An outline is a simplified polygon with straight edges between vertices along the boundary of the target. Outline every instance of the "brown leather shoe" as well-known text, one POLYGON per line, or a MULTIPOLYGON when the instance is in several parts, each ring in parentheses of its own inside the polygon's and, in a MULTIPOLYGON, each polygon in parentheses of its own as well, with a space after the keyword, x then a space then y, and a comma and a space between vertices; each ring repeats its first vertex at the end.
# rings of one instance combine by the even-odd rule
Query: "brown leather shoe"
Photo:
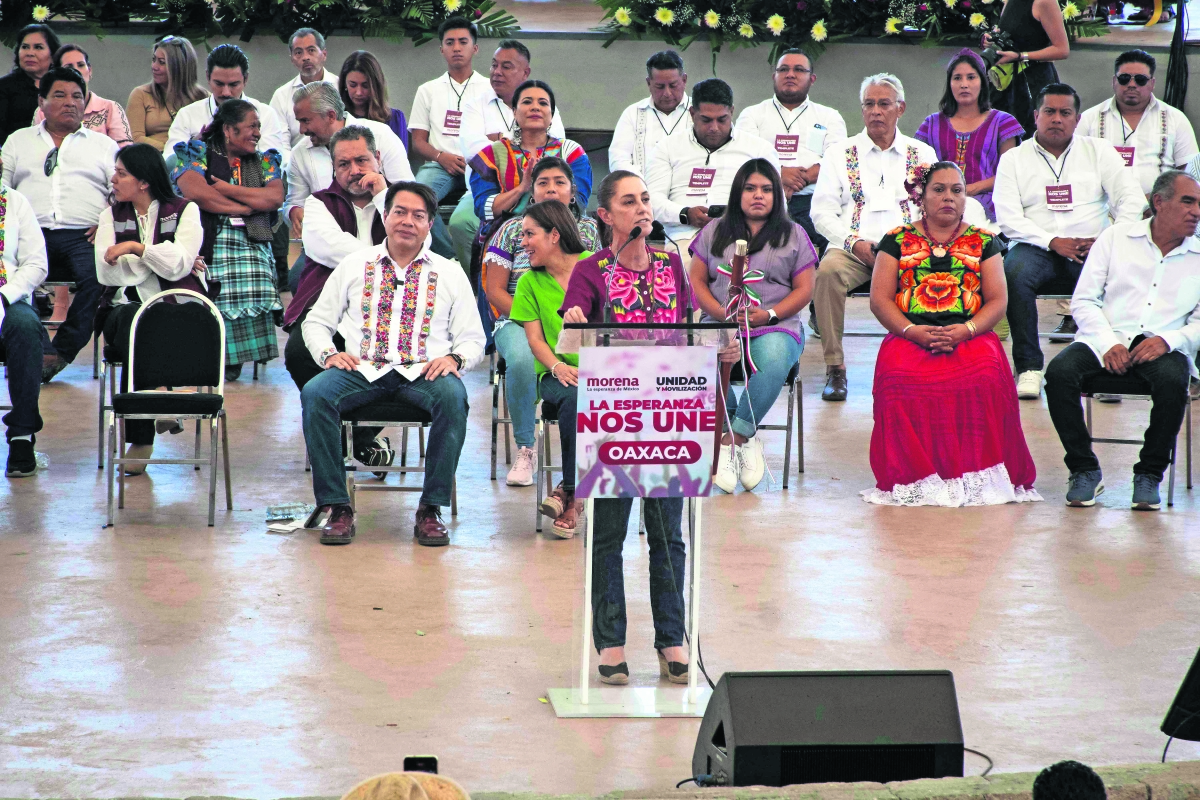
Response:
POLYGON ((49 384, 53 378, 67 367, 71 363, 67 361, 60 355, 55 353, 43 356, 41 380, 43 384, 49 384))
POLYGON ((441 519, 440 507, 422 504, 418 509, 414 529, 414 535, 419 545, 431 547, 445 546, 449 544, 449 536, 448 531, 441 519))
POLYGON ((319 542, 326 545, 342 545, 351 543, 356 533, 355 521, 356 517, 354 510, 348 505, 337 505, 332 507, 328 521, 322 529, 319 542))
POLYGON ((846 401, 848 389, 848 381, 846 369, 844 365, 838 366, 827 366, 827 381, 821 396, 823 401, 846 401))

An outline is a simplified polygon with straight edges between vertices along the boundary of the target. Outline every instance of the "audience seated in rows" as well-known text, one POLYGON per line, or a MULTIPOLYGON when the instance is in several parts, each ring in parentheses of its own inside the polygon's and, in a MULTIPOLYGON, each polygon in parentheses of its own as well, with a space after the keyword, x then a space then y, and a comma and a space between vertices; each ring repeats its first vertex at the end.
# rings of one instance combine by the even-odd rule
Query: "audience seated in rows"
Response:
POLYGON ((326 83, 338 91, 338 76, 324 68, 328 57, 324 35, 312 28, 300 28, 293 32, 288 41, 290 59, 297 72, 296 77, 276 89, 271 98, 270 106, 287 127, 289 136, 288 148, 296 147, 306 135, 294 112, 295 96, 299 90, 316 83, 326 83))
POLYGON ((722 440, 714 483, 725 492, 733 493, 739 480, 747 491, 754 489, 766 473, 762 441, 755 436, 758 426, 775 402, 791 369, 796 365, 804 348, 804 337, 798 314, 811 301, 817 254, 804 229, 789 218, 781 176, 769 160, 757 157, 741 165, 734 177, 725 214, 705 226, 691 245, 691 284, 706 323, 735 319, 747 344, 749 378, 739 400, 730 389, 727 400, 728 421, 722 440), (749 245, 745 279, 754 292, 746 294, 750 307, 735 311, 739 297, 729 297, 729 269, 738 239, 749 245))
POLYGON ((127 101, 126 110, 134 143, 148 143, 161 153, 167 142, 169 129, 174 117, 181 108, 208 97, 208 91, 197 83, 198 70, 195 50, 187 39, 177 36, 167 36, 153 44, 151 61, 151 81, 132 90, 127 101))
MULTIPOLYGON (((53 55, 53 67, 58 68, 70 68, 79 73, 85 82, 85 103, 83 111, 82 124, 85 128, 107 136, 122 147, 133 142, 129 121, 120 103, 100 97, 91 91, 92 70, 87 52, 76 44, 63 44, 53 55)), ((32 125, 36 126, 46 117, 40 107, 33 117, 32 125)))
POLYGON ((112 139, 81 126, 87 86, 78 72, 68 68, 52 68, 43 75, 39 87, 39 104, 46 117, 42 123, 13 132, 0 150, 3 167, 3 185, 22 193, 31 203, 43 232, 49 263, 49 280, 75 283, 74 299, 52 342, 43 330, 43 354, 42 382, 48 382, 71 362, 92 337, 94 317, 103 290, 97 280, 93 240, 100 213, 108 206, 117 145, 112 139))
POLYGON ((304 436, 311 460, 315 502, 329 513, 320 540, 328 544, 349 544, 355 535, 355 514, 349 499, 343 466, 341 414, 385 398, 428 412, 432 419, 424 467, 424 484, 413 533, 422 546, 444 546, 450 541, 439 508, 450 504, 457 467, 466 432, 468 397, 459 375, 482 360, 485 339, 469 281, 457 265, 430 252, 428 239, 437 205, 433 191, 421 184, 403 181, 391 185, 384 200, 386 243, 347 256, 334 270, 303 323, 303 336, 311 355, 325 371, 308 381, 301 391, 304 436), (339 351, 332 337, 340 333, 346 348, 339 351))
MULTIPOLYGON (((537 401, 537 383, 544 371, 532 350, 521 326, 508 324, 520 278, 533 266, 524 231, 527 223, 519 215, 504 222, 492 237, 484 256, 484 290, 495 321, 492 334, 496 350, 506 363, 505 381, 506 403, 512 422, 512 433, 518 449, 505 483, 511 486, 533 486, 536 455, 533 448, 537 401)), ((552 200, 568 205, 571 209, 581 250, 590 254, 600 249, 600 238, 595 220, 580 213, 578 205, 573 203, 576 193, 573 171, 567 161, 555 156, 547 156, 538 161, 530 170, 531 198, 527 209, 552 200)))
POLYGON ((664 50, 654 54, 646 61, 648 97, 630 105, 622 113, 617 122, 608 151, 608 166, 610 171, 625 170, 643 176, 656 148, 665 140, 677 137, 682 140, 691 134, 693 116, 689 113, 691 102, 686 92, 687 76, 681 56, 673 50, 664 50))

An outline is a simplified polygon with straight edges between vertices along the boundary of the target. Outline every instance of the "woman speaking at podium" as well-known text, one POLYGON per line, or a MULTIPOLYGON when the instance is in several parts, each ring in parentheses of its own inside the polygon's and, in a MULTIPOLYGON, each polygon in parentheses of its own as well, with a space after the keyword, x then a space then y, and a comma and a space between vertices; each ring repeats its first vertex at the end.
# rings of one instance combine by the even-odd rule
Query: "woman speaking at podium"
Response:
MULTIPOLYGON (((561 309, 565 323, 605 322, 606 315, 611 322, 674 323, 685 321, 679 290, 687 291, 680 255, 649 247, 645 240, 654 220, 650 196, 643 179, 631 172, 620 170, 610 173, 599 186, 597 215, 611 231, 611 245, 575 265, 561 309)), ((650 594, 660 674, 673 683, 688 683, 688 654, 684 647, 684 589, 685 550, 681 529, 684 498, 648 498, 643 501, 649 550, 650 594)), ((625 685, 630 679, 625 657, 626 623, 622 551, 632 505, 632 498, 608 498, 594 500, 594 553, 592 582, 593 640, 600 657, 599 674, 603 683, 625 685)))

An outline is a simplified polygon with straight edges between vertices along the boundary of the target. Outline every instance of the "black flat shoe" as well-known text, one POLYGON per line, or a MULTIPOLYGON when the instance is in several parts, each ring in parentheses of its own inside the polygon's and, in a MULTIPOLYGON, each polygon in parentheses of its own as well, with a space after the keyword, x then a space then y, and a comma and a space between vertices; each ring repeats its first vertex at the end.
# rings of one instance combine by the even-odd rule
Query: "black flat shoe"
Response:
POLYGON ((598 665, 598 670, 601 682, 606 684, 615 685, 626 685, 629 681, 629 673, 626 661, 614 666, 598 665))
POLYGON ((671 683, 687 684, 689 679, 689 665, 685 663, 666 660, 661 651, 657 651, 658 658, 660 669, 660 675, 667 678, 671 683))

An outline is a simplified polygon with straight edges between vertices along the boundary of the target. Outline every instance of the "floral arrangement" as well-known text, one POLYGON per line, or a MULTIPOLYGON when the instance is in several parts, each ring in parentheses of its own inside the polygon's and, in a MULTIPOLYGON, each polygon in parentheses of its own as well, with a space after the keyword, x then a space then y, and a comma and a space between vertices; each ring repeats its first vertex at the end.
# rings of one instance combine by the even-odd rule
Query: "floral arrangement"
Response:
POLYGON ((63 19, 91 24, 99 28, 139 21, 156 23, 156 31, 202 39, 217 35, 249 41, 256 33, 271 31, 284 40, 298 27, 312 27, 327 33, 338 30, 394 40, 411 39, 417 46, 436 38, 438 26, 449 16, 464 16, 475 21, 483 38, 504 38, 519 30, 515 17, 495 7, 494 0, 317 0, 39 0, 37 5, 27 0, 4 0, 0 36, 9 45, 16 31, 30 22, 63 19))
MULTIPOLYGON (((889 16, 884 22, 883 34, 887 36, 916 31, 923 31, 925 40, 939 44, 965 40, 977 41, 980 36, 998 23, 1003 4, 1000 0, 891 0, 888 10, 889 16)), ((1076 0, 1058 0, 1070 41, 1081 37, 1098 36, 1107 32, 1107 24, 1102 20, 1083 19, 1076 0)))

